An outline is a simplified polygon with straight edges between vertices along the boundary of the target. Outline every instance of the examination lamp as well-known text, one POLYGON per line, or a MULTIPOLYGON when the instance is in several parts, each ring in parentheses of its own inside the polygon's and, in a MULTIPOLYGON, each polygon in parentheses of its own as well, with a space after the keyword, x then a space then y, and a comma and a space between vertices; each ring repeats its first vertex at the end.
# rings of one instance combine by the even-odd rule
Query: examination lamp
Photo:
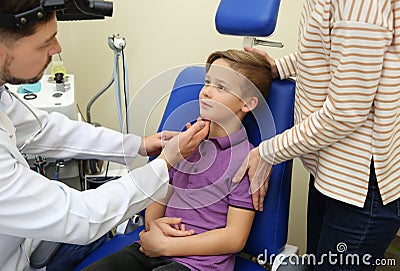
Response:
POLYGON ((48 13, 52 12, 56 12, 58 20, 64 21, 69 20, 81 20, 102 19, 106 16, 111 17, 113 12, 113 3, 108 1, 98 0, 93 1, 85 0, 42 0, 38 6, 26 11, 16 14, 6 14, 3 10, 3 8, 0 3, 0 27, 8 27, 15 26, 22 29, 23 28, 34 24, 45 18, 48 13))

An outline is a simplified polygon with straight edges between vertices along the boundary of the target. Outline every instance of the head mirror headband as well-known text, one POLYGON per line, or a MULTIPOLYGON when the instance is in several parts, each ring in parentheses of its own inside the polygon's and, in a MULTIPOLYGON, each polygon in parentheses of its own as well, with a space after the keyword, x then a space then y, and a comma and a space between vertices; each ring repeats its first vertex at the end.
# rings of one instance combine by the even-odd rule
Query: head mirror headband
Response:
POLYGON ((27 11, 22 12, 17 14, 8 14, 4 13, 2 6, 0 2, 0 27, 10 27, 15 26, 19 28, 23 28, 34 24, 46 18, 49 12, 53 12, 64 9, 66 1, 62 0, 42 0, 38 6, 27 11))
MULTIPOLYGON (((21 29, 34 24, 46 18, 49 12, 59 12, 68 13, 68 9, 72 9, 74 13, 78 12, 71 18, 75 20, 86 19, 95 19, 102 18, 102 16, 112 16, 113 10, 113 3, 106 1, 73 0, 41 0, 38 6, 27 11, 16 14, 6 14, 3 10, 2 5, 0 1, 0 27, 10 27, 14 26, 21 29)), ((68 20, 67 16, 65 20, 68 20)))

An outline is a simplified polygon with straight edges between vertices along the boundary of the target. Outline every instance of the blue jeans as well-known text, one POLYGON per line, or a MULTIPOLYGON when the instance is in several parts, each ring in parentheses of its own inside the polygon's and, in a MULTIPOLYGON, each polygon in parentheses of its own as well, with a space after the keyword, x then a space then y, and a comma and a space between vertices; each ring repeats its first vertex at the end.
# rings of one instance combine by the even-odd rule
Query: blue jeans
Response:
MULTIPOLYGON (((377 183, 374 167, 372 161, 368 193, 364 207, 362 208, 347 204, 325 196, 315 189, 313 177, 310 178, 308 203, 307 255, 316 255, 315 265, 310 269, 315 271, 346 270, 368 271, 374 270, 381 259, 384 259, 384 253, 390 243, 394 238, 400 226, 400 198, 386 205, 383 205, 377 183)), ((313 262, 309 257, 309 262, 313 262)))
POLYGON ((62 244, 57 252, 50 262, 46 267, 46 271, 71 271, 81 262, 95 250, 101 246, 104 242, 108 240, 109 234, 107 234, 95 241, 89 244, 85 245, 62 244))

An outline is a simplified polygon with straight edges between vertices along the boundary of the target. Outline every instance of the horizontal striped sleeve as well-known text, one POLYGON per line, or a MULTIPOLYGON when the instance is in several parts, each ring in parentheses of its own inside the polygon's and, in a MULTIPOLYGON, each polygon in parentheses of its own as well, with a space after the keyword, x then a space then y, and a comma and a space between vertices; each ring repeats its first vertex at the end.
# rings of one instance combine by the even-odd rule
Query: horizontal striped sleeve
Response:
POLYGON ((296 75, 296 62, 297 54, 293 53, 289 55, 275 60, 276 65, 281 79, 285 79, 291 77, 295 77, 296 75))
MULTIPOLYGON (((308 33, 307 40, 303 39, 302 44, 303 49, 302 54, 298 57, 299 69, 303 70, 301 78, 297 78, 297 88, 301 90, 296 106, 303 108, 315 106, 310 98, 315 96, 316 102, 321 101, 315 91, 320 85, 325 98, 319 110, 312 112, 308 117, 301 121, 290 130, 286 131, 282 134, 262 143, 262 154, 264 159, 271 163, 277 164, 294 157, 313 152, 330 145, 344 138, 364 124, 369 114, 380 79, 384 55, 391 42, 392 32, 380 26, 363 23, 346 21, 336 23, 330 33, 330 41, 331 47, 329 73, 323 73, 324 68, 319 69, 301 68, 311 59, 315 59, 314 63, 323 62, 323 50, 317 52, 313 49, 320 38, 317 34, 308 33), (315 72, 323 74, 316 77, 315 72)), ((287 66, 283 65, 285 71, 287 66)))
POLYGON ((363 207, 367 195, 371 161, 373 158, 375 171, 382 200, 386 204, 400 198, 400 0, 307 0, 303 6, 303 12, 300 18, 299 29, 298 51, 296 55, 292 55, 276 60, 281 79, 296 74, 296 91, 294 115, 295 126, 260 145, 260 155, 269 162, 276 164, 300 156, 304 166, 315 178, 315 187, 325 195, 356 206, 363 207))

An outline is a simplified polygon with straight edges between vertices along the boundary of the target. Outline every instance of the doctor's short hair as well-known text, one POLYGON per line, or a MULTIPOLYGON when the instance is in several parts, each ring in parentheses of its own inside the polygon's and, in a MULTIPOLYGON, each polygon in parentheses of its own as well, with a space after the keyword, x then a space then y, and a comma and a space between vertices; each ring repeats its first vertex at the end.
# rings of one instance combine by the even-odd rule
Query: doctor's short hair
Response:
MULTIPOLYGON (((271 67, 269 63, 264 56, 258 53, 241 50, 230 49, 223 51, 216 51, 211 54, 208 58, 206 62, 206 71, 208 71, 213 62, 219 59, 224 59, 229 63, 231 68, 235 71, 239 73, 246 78, 248 83, 253 84, 258 90, 265 100, 269 93, 270 88, 272 81, 271 67)), ((249 92, 242 94, 245 96, 258 96, 251 90, 255 90, 253 86, 244 86, 244 90, 249 92)))
MULTIPOLYGON (((39 22, 35 24, 26 27, 22 29, 18 28, 16 25, 8 27, 0 27, 0 35, 1 37, 0 42, 6 43, 11 43, 16 41, 24 37, 29 36, 35 33, 39 27, 45 24, 54 16, 54 12, 46 14, 45 18, 39 22)), ((10 14, 16 14, 27 11, 34 8, 38 7, 43 0, 0 0, 0 8, 2 8, 3 13, 10 14)))

